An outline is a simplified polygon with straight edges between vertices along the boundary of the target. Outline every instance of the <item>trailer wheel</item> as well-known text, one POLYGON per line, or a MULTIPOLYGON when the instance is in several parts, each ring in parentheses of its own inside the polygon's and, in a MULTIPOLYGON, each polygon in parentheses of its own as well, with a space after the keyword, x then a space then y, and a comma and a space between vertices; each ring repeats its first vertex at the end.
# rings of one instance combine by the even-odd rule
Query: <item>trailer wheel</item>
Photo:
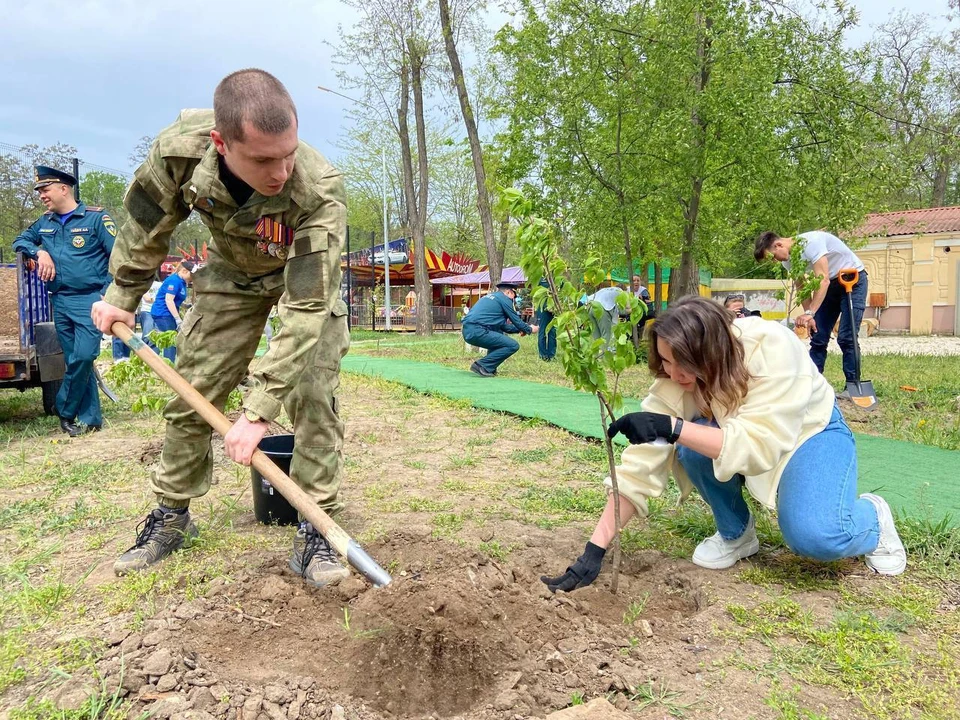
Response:
POLYGON ((61 379, 41 382, 43 408, 46 415, 51 416, 56 414, 56 398, 61 386, 61 379))

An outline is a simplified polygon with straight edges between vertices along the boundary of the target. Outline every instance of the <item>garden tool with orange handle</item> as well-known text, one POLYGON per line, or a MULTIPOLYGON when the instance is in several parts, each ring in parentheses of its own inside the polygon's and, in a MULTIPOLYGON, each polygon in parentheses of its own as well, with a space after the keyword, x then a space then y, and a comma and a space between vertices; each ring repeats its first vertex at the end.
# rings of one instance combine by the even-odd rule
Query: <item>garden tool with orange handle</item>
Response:
MULTIPOLYGON (((256 450, 252 458, 252 465, 302 516, 314 526, 347 561, 377 587, 387 586, 391 581, 391 576, 353 539, 271 460, 262 451, 256 450)), ((233 424, 229 420, 123 323, 115 322, 111 329, 115 337, 119 338, 219 434, 225 436, 233 424)))
POLYGON ((878 406, 876 394, 871 381, 861 380, 861 355, 857 336, 854 309, 852 297, 852 291, 859 279, 859 270, 850 268, 841 270, 837 276, 838 281, 845 288, 847 296, 851 332, 853 340, 856 371, 856 381, 847 381, 846 390, 852 402, 863 409, 871 411, 876 410, 878 406))

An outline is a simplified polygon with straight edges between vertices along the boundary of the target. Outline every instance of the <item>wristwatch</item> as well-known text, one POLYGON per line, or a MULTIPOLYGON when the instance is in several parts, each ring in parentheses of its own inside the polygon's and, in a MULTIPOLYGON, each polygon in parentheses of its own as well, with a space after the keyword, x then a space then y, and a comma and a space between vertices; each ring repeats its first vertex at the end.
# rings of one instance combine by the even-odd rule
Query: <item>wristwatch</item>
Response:
POLYGON ((252 423, 265 422, 265 420, 258 414, 252 410, 244 408, 243 412, 244 416, 248 421, 252 423))

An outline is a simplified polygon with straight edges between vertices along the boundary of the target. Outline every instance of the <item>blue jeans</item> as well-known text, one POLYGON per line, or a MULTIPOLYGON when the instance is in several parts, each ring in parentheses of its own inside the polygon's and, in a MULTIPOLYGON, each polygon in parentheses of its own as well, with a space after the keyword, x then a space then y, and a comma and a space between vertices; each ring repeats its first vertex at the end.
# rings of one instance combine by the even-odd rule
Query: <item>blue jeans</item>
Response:
POLYGON ((519 350, 519 343, 503 333, 495 331, 473 324, 463 325, 463 336, 465 341, 471 345, 487 349, 489 354, 475 362, 489 373, 495 373, 499 365, 519 350))
MULTIPOLYGON (((158 332, 165 332, 177 329, 177 324, 175 319, 171 316, 152 316, 154 327, 158 332)), ((162 353, 163 357, 167 358, 170 362, 175 364, 177 350, 175 345, 163 350, 162 353)))
MULTIPOLYGON (((866 554, 876 549, 879 537, 879 525, 876 511, 872 503, 857 497, 857 462, 854 438, 836 406, 830 421, 823 431, 809 439, 796 451, 783 472, 778 489, 777 508, 780 529, 786 544, 796 554, 822 561, 829 561, 866 554)), ((712 459, 680 445, 677 450, 679 459, 691 480, 712 510, 719 533, 724 539, 731 540, 741 537, 747 526, 751 513, 743 497, 744 476, 736 475, 727 482, 719 482, 714 473, 712 459)), ((698 418, 697 424, 717 426, 712 422, 698 418)))
POLYGON ((818 330, 811 336, 810 355, 821 374, 824 370, 830 336, 838 317, 840 318, 837 341, 842 351, 842 366, 847 383, 858 380, 858 370, 856 362, 857 337, 865 309, 868 287, 867 272, 861 271, 858 282, 853 286, 851 294, 853 305, 853 322, 851 326, 849 303, 845 289, 836 278, 831 280, 824 300, 814 317, 818 330))
POLYGON ((538 335, 538 350, 540 358, 544 360, 551 360, 555 357, 556 351, 556 328, 551 328, 548 333, 546 326, 553 320, 554 316, 552 313, 546 310, 538 310, 536 314, 539 328, 538 335))
POLYGON ((56 411, 61 418, 70 422, 77 421, 88 425, 101 426, 103 422, 98 388, 93 372, 95 359, 99 356, 102 335, 94 325, 90 314, 93 303, 101 299, 99 292, 87 294, 55 293, 51 295, 56 330, 63 353, 65 365, 65 373, 56 400, 56 411))
POLYGON ((115 361, 130 357, 130 351, 126 344, 115 336, 112 340, 112 359, 115 361))

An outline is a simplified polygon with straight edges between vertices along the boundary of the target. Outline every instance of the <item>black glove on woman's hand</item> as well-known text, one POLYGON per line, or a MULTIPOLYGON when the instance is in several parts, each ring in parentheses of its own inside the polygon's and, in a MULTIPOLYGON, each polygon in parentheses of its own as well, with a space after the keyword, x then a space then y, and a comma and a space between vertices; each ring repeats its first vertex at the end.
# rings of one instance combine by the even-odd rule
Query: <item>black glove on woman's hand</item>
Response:
POLYGON ((619 432, 623 434, 631 444, 638 444, 652 442, 658 438, 670 439, 673 432, 673 420, 670 415, 647 412, 637 412, 624 415, 609 425, 607 433, 612 440, 619 432))
POLYGON ((582 555, 569 567, 563 575, 552 578, 543 575, 540 580, 547 585, 550 591, 555 593, 558 589, 567 592, 578 588, 585 587, 593 583, 600 571, 601 564, 606 550, 588 541, 582 555))

